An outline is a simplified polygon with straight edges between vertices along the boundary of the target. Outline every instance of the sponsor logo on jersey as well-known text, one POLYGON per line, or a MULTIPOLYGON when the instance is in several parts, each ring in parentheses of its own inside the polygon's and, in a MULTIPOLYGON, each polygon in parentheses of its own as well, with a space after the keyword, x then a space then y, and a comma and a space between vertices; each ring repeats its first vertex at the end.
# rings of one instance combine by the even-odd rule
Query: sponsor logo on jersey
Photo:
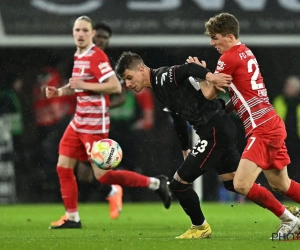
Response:
POLYGON ((219 60, 217 66, 216 71, 223 71, 226 65, 223 61, 219 60))
POLYGON ((102 74, 104 74, 112 70, 112 69, 108 62, 102 62, 104 63, 100 63, 99 66, 98 66, 102 74))

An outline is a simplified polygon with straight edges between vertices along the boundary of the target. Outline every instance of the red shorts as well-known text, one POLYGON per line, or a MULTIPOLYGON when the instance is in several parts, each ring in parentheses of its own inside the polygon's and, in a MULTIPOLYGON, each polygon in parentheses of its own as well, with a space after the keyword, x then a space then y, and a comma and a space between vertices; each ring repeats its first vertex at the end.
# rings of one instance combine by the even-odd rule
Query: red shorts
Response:
POLYGON ((88 161, 88 158, 90 154, 93 143, 99 140, 103 139, 108 138, 108 134, 92 134, 80 133, 76 131, 69 125, 68 125, 60 142, 59 147, 59 154, 62 155, 72 158, 76 159, 79 161, 88 161))
POLYGON ((260 167, 264 170, 268 170, 273 169, 281 170, 290 163, 290 160, 284 140, 285 140, 287 135, 284 123, 279 116, 276 116, 254 129, 251 133, 247 138, 247 144, 242 155, 241 159, 248 159, 256 163, 260 167))

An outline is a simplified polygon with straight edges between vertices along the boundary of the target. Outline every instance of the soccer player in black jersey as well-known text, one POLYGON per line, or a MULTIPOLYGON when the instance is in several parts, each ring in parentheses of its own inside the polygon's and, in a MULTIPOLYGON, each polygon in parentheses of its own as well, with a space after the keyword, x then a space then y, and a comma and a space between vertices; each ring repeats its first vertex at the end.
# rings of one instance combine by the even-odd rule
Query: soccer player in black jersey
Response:
POLYGON ((206 98, 212 98, 211 93, 216 93, 210 88, 214 88, 214 84, 208 84, 208 80, 217 83, 229 83, 232 77, 224 74, 213 74, 203 67, 194 63, 152 69, 146 66, 140 56, 131 52, 124 52, 119 59, 116 67, 116 71, 120 77, 124 79, 126 86, 138 92, 147 87, 152 89, 156 97, 162 104, 165 111, 170 112, 174 122, 175 129, 180 139, 184 160, 182 164, 176 172, 169 186, 172 191, 179 201, 182 207, 191 220, 192 226, 183 234, 175 238, 208 238, 211 234, 211 227, 206 221, 200 207, 199 199, 192 187, 193 181, 200 176, 207 170, 214 167, 222 180, 226 189, 234 192, 233 183, 233 179, 240 157, 236 147, 236 133, 234 124, 224 110, 225 104, 222 100, 217 99, 209 100, 206 98), (191 150, 189 151, 187 125, 187 121, 191 125, 199 136, 199 139, 191 150), (207 81, 199 81, 196 79, 202 79, 207 81))

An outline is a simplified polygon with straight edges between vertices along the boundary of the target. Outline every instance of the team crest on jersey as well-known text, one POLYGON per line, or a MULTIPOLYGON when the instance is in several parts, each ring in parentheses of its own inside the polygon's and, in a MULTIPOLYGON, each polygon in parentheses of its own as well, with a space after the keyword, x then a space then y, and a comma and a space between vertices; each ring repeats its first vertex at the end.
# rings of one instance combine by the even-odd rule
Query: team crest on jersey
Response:
POLYGON ((219 60, 217 65, 217 69, 216 67, 217 71, 223 71, 225 66, 227 65, 223 62, 224 61, 219 60))

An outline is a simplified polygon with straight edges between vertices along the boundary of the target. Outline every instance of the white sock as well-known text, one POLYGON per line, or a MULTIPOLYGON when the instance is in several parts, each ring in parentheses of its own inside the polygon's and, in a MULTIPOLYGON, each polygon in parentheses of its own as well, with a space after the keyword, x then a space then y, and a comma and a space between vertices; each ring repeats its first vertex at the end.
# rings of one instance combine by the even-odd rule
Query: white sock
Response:
POLYGON ((279 217, 281 221, 288 221, 295 220, 296 217, 289 211, 286 209, 285 209, 284 213, 279 217))
POLYGON ((117 191, 117 188, 113 185, 111 185, 111 187, 112 189, 108 195, 108 197, 110 197, 114 195, 117 191))
POLYGON ((75 221, 75 222, 79 222, 80 220, 79 214, 78 211, 76 212, 68 213, 67 211, 67 214, 68 220, 75 221))
POLYGON ((160 184, 160 180, 158 178, 150 177, 150 182, 149 189, 154 190, 160 189, 159 188, 160 184))

